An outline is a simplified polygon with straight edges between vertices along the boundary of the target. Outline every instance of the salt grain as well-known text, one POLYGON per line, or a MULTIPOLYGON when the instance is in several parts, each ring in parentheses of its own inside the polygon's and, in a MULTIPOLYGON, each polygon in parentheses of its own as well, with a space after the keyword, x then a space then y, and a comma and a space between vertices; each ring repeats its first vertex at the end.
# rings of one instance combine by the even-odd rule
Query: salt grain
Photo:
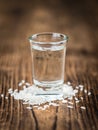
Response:
POLYGON ((63 97, 65 98, 68 97, 69 98, 73 97, 75 95, 75 91, 73 90, 72 86, 69 86, 65 84, 63 85, 62 86, 63 97))
POLYGON ((20 88, 22 86, 22 82, 21 81, 18 85, 20 88))
POLYGON ((47 108, 49 108, 49 105, 44 105, 45 110, 47 108))
POLYGON ((44 108, 40 109, 43 110, 47 110, 44 108))
POLYGON ((78 89, 77 91, 75 88, 74 93, 78 93, 78 89))
POLYGON ((1 94, 1 97, 4 97, 4 94, 1 94))
POLYGON ((79 97, 81 98, 82 101, 83 99, 83 97, 79 97))
POLYGON ((25 80, 22 80, 18 85, 20 88, 25 82, 25 80))
POLYGON ((11 87, 9 90, 8 88, 8 92, 9 94, 13 93, 13 91, 11 87))
POLYGON ((68 100, 72 100, 74 98, 72 97, 68 97, 68 100))
POLYGON ((62 103, 67 103, 69 101, 65 100, 62 100, 62 103))
POLYGON ((88 95, 91 95, 91 92, 88 92, 88 95))
POLYGON ((67 107, 71 109, 73 109, 73 106, 68 105, 67 107))
POLYGON ((83 85, 79 85, 80 89, 81 88, 85 87, 83 85))
POLYGON ((59 106, 59 104, 50 102, 49 105, 55 106, 59 106))
POLYGON ((67 84, 70 85, 72 84, 68 81, 67 84))
POLYGON ((23 104, 28 104, 28 102, 23 102, 23 104))
POLYGON ((87 108, 84 106, 79 107, 84 110, 87 108))
POLYGON ((15 89, 14 92, 18 92, 18 89, 15 89))
POLYGON ((38 110, 43 110, 43 107, 38 107, 38 110))
POLYGON ((77 86, 74 88, 79 89, 79 87, 77 86))
POLYGON ((82 88, 81 86, 80 91, 83 91, 83 87, 82 88))
POLYGON ((78 100, 74 102, 78 103, 81 101, 78 100))
POLYGON ((25 84, 26 86, 30 86, 30 85, 27 81, 25 84))
POLYGON ((7 95, 5 98, 6 99, 8 99, 7 95))
POLYGON ((8 90, 8 91, 12 91, 12 88, 11 88, 9 89, 8 90))
POLYGON ((21 83, 24 84, 25 82, 25 80, 22 80, 21 83))
POLYGON ((69 102, 67 103, 73 105, 73 102, 69 102))
POLYGON ((24 89, 27 87, 24 85, 23 88, 24 89))
POLYGON ((33 108, 31 107, 25 107, 30 110, 33 108))
POLYGON ((34 106, 32 107, 37 108, 39 106, 34 106))
POLYGON ((85 88, 84 93, 87 93, 87 90, 85 88))
POLYGON ((76 96, 75 98, 76 102, 78 99, 76 96))
POLYGON ((14 92, 12 91, 7 92, 10 94, 11 94, 14 92))

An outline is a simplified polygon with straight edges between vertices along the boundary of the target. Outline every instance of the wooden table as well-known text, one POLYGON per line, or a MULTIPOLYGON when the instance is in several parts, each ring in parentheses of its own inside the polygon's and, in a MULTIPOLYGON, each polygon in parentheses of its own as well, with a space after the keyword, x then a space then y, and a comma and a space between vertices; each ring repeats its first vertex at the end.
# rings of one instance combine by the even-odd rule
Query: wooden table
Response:
POLYGON ((33 1, 14 1, 10 2, 6 0, 1 0, 0 3, 0 95, 4 93, 4 97, 0 97, 0 130, 98 130, 98 42, 98 26, 98 19, 97 15, 98 11, 97 6, 98 3, 94 1, 92 2, 85 1, 85 3, 83 2, 71 3, 67 1, 63 2, 59 0, 55 1, 50 0, 43 3, 39 1, 31 2, 33 1), (84 93, 82 105, 86 105, 86 110, 81 110, 77 104, 73 109, 66 108, 66 104, 62 104, 58 107, 51 107, 44 111, 35 109, 27 110, 25 105, 23 105, 21 101, 13 100, 15 99, 8 94, 8 88, 16 89, 18 88, 18 84, 23 78, 28 82, 32 83, 31 60, 31 56, 29 43, 27 39, 31 34, 45 31, 60 32, 69 35, 69 43, 67 49, 66 65, 65 74, 65 82, 70 81, 75 84, 83 84, 88 91, 90 90, 92 94, 87 97, 84 93), (8 95, 8 99, 4 98, 8 95))

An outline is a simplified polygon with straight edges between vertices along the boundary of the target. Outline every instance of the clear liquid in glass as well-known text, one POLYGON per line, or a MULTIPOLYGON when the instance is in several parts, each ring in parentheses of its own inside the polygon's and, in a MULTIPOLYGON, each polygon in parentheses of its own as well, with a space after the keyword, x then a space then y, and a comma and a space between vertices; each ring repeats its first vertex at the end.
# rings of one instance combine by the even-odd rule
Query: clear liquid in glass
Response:
POLYGON ((65 58, 65 53, 66 49, 65 46, 61 45, 63 46, 55 46, 47 49, 43 47, 34 46, 33 44, 32 49, 32 56, 33 60, 32 64, 33 70, 33 80, 35 85, 43 87, 53 87, 58 86, 62 84, 63 84, 64 80, 64 74, 65 58))

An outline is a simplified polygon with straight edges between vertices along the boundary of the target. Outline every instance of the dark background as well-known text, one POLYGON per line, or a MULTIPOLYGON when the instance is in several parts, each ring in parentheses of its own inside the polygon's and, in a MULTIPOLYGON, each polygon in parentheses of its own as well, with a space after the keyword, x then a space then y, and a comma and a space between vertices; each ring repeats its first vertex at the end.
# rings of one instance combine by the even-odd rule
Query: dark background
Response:
POLYGON ((8 0, 0 0, 0 41, 1 39, 0 45, 3 44, 0 48, 0 52, 5 53, 7 49, 1 49, 7 47, 8 47, 10 51, 14 51, 13 45, 14 46, 19 44, 23 45, 27 42, 27 38, 32 34, 40 32, 47 32, 49 31, 54 32, 58 32, 66 34, 69 36, 69 50, 71 54, 70 48, 71 49, 72 48, 74 52, 74 54, 77 53, 76 48, 78 52, 80 47, 84 55, 86 55, 89 53, 94 53, 93 54, 98 56, 97 50, 98 51, 97 41, 98 41, 97 35, 98 33, 98 1, 96 0, 74 0, 76 1, 70 0, 8 0), (92 52, 92 48, 94 48, 93 52, 92 52), (10 43, 12 47, 9 46, 10 43))

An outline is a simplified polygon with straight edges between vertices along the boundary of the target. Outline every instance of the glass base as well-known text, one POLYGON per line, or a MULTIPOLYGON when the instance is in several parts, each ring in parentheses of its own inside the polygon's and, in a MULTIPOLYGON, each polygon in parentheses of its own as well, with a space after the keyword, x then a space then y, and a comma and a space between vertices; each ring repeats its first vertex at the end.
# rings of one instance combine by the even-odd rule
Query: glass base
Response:
POLYGON ((59 86, 63 84, 64 82, 64 80, 60 80, 52 81, 43 81, 39 82, 38 80, 33 79, 35 85, 42 88, 50 88, 59 86))

